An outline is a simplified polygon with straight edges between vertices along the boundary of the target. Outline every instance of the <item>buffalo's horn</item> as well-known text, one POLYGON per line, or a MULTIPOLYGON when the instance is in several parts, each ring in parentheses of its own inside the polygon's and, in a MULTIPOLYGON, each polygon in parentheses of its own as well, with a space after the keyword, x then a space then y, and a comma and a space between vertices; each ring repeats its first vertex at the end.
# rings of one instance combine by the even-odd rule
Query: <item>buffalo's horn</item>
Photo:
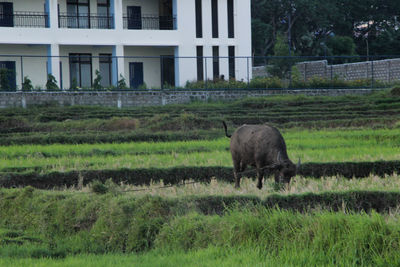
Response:
POLYGON ((279 150, 277 157, 277 161, 280 165, 281 161, 281 155, 279 150))
POLYGON ((301 160, 299 157, 299 160, 296 167, 297 167, 298 170, 301 166, 301 160))

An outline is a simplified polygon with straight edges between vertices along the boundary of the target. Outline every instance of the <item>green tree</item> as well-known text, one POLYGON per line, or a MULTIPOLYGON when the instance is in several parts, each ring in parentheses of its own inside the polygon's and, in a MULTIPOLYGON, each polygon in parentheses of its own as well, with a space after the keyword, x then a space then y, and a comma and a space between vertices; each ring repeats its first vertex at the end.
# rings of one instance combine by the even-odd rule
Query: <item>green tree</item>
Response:
POLYGON ((269 67, 267 69, 269 73, 273 76, 275 76, 281 78, 287 78, 290 71, 295 62, 294 58, 290 57, 289 56, 289 46, 286 38, 282 34, 278 34, 276 44, 275 42, 274 51, 274 55, 275 57, 271 59, 269 63, 269 67))

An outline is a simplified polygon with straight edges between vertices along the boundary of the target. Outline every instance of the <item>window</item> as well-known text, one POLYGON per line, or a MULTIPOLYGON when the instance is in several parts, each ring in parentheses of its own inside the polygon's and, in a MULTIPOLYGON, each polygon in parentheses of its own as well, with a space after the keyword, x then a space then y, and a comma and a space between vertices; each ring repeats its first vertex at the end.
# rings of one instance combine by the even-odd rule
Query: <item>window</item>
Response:
POLYGON ((98 0, 97 5, 97 12, 98 20, 97 18, 98 28, 101 29, 110 29, 112 24, 111 18, 110 15, 110 0, 98 0))
POLYGON ((217 79, 221 78, 219 76, 220 71, 219 70, 219 47, 217 46, 213 46, 213 79, 217 79))
POLYGON ((203 47, 201 46, 197 46, 197 79, 198 81, 202 81, 204 80, 204 76, 203 61, 204 61, 203 54, 203 47))
POLYGON ((135 89, 137 89, 144 84, 144 83, 143 62, 131 62, 129 63, 130 83, 130 88, 135 89))
POLYGON ((229 79, 234 79, 235 77, 235 48, 234 46, 230 46, 228 47, 229 65, 229 79))
POLYGON ((7 2, 4 2, 0 3, 0 27, 13 27, 14 25, 13 5, 13 3, 7 2))
POLYGON ((127 13, 128 13, 127 17, 128 21, 128 29, 142 29, 142 15, 141 6, 128 6, 127 9, 127 13))
POLYGON ((196 38, 201 38, 203 37, 202 20, 202 0, 196 0, 195 4, 196 22, 196 38))
POLYGON ((91 54, 71 54, 69 55, 70 67, 70 83, 71 87, 77 86, 83 88, 91 88, 92 86, 92 71, 91 54))
POLYGON ((15 90, 16 88, 16 62, 14 61, 0 61, 0 73, 5 76, 6 79, 0 83, 0 91, 15 90))
POLYGON ((67 0, 67 11, 68 27, 71 28, 90 28, 90 17, 89 4, 88 0, 67 0))
POLYGON ((111 54, 100 54, 99 62, 100 70, 100 75, 102 78, 100 84, 104 87, 110 87, 111 85, 112 62, 112 58, 111 54))
POLYGON ((228 38, 234 38, 234 4, 233 0, 227 0, 228 2, 228 38))
POLYGON ((218 0, 212 0, 212 8, 211 6, 212 12, 212 38, 218 38, 219 33, 218 32, 218 0))

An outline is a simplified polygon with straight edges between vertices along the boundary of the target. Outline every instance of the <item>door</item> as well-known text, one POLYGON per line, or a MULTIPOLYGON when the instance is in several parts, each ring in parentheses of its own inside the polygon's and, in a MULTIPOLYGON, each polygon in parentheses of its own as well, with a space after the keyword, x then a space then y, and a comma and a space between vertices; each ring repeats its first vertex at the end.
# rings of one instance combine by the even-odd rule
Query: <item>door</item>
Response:
POLYGON ((0 27, 13 27, 14 25, 13 5, 13 3, 7 2, 4 2, 0 3, 0 27))
POLYGON ((174 56, 162 56, 162 72, 161 83, 162 85, 167 87, 167 88, 171 86, 175 86, 175 61, 174 56))
POLYGON ((9 90, 15 90, 16 88, 16 65, 15 61, 0 61, 0 90, 6 91, 9 90))
POLYGON ((130 88, 135 89, 139 88, 144 83, 143 72, 143 63, 141 62, 130 62, 129 66, 130 80, 130 88))
POLYGON ((142 29, 142 19, 141 6, 129 6, 127 7, 128 19, 128 29, 142 29))

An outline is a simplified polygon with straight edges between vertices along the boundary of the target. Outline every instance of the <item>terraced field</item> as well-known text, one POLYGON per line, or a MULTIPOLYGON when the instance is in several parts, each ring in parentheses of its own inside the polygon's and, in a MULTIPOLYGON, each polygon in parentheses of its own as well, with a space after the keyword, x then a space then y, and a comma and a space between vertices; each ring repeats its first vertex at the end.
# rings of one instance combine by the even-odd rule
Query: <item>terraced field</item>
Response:
MULTIPOLYGON (((124 109, 93 107, 61 107, 51 106, 0 110, 0 192, 0 259, 0 264, 28 265, 38 263, 45 266, 65 263, 90 265, 81 255, 92 254, 125 253, 122 262, 133 260, 145 265, 157 264, 165 258, 177 265, 195 264, 187 258, 210 257, 204 266, 215 265, 228 257, 247 264, 308 265, 394 265, 398 260, 400 229, 398 222, 400 202, 400 160, 400 98, 385 91, 366 96, 326 97, 281 96, 222 103, 194 103, 186 105, 124 109), (288 189, 278 186, 268 178, 262 191, 255 188, 251 173, 247 173, 240 189, 234 189, 228 138, 224 137, 221 120, 227 121, 230 133, 242 123, 270 123, 280 129, 286 141, 290 158, 294 161, 301 157, 303 165, 288 189), (49 260, 35 260, 35 258, 53 258, 49 260)), ((101 257, 103 262, 116 261, 111 255, 101 257)))

